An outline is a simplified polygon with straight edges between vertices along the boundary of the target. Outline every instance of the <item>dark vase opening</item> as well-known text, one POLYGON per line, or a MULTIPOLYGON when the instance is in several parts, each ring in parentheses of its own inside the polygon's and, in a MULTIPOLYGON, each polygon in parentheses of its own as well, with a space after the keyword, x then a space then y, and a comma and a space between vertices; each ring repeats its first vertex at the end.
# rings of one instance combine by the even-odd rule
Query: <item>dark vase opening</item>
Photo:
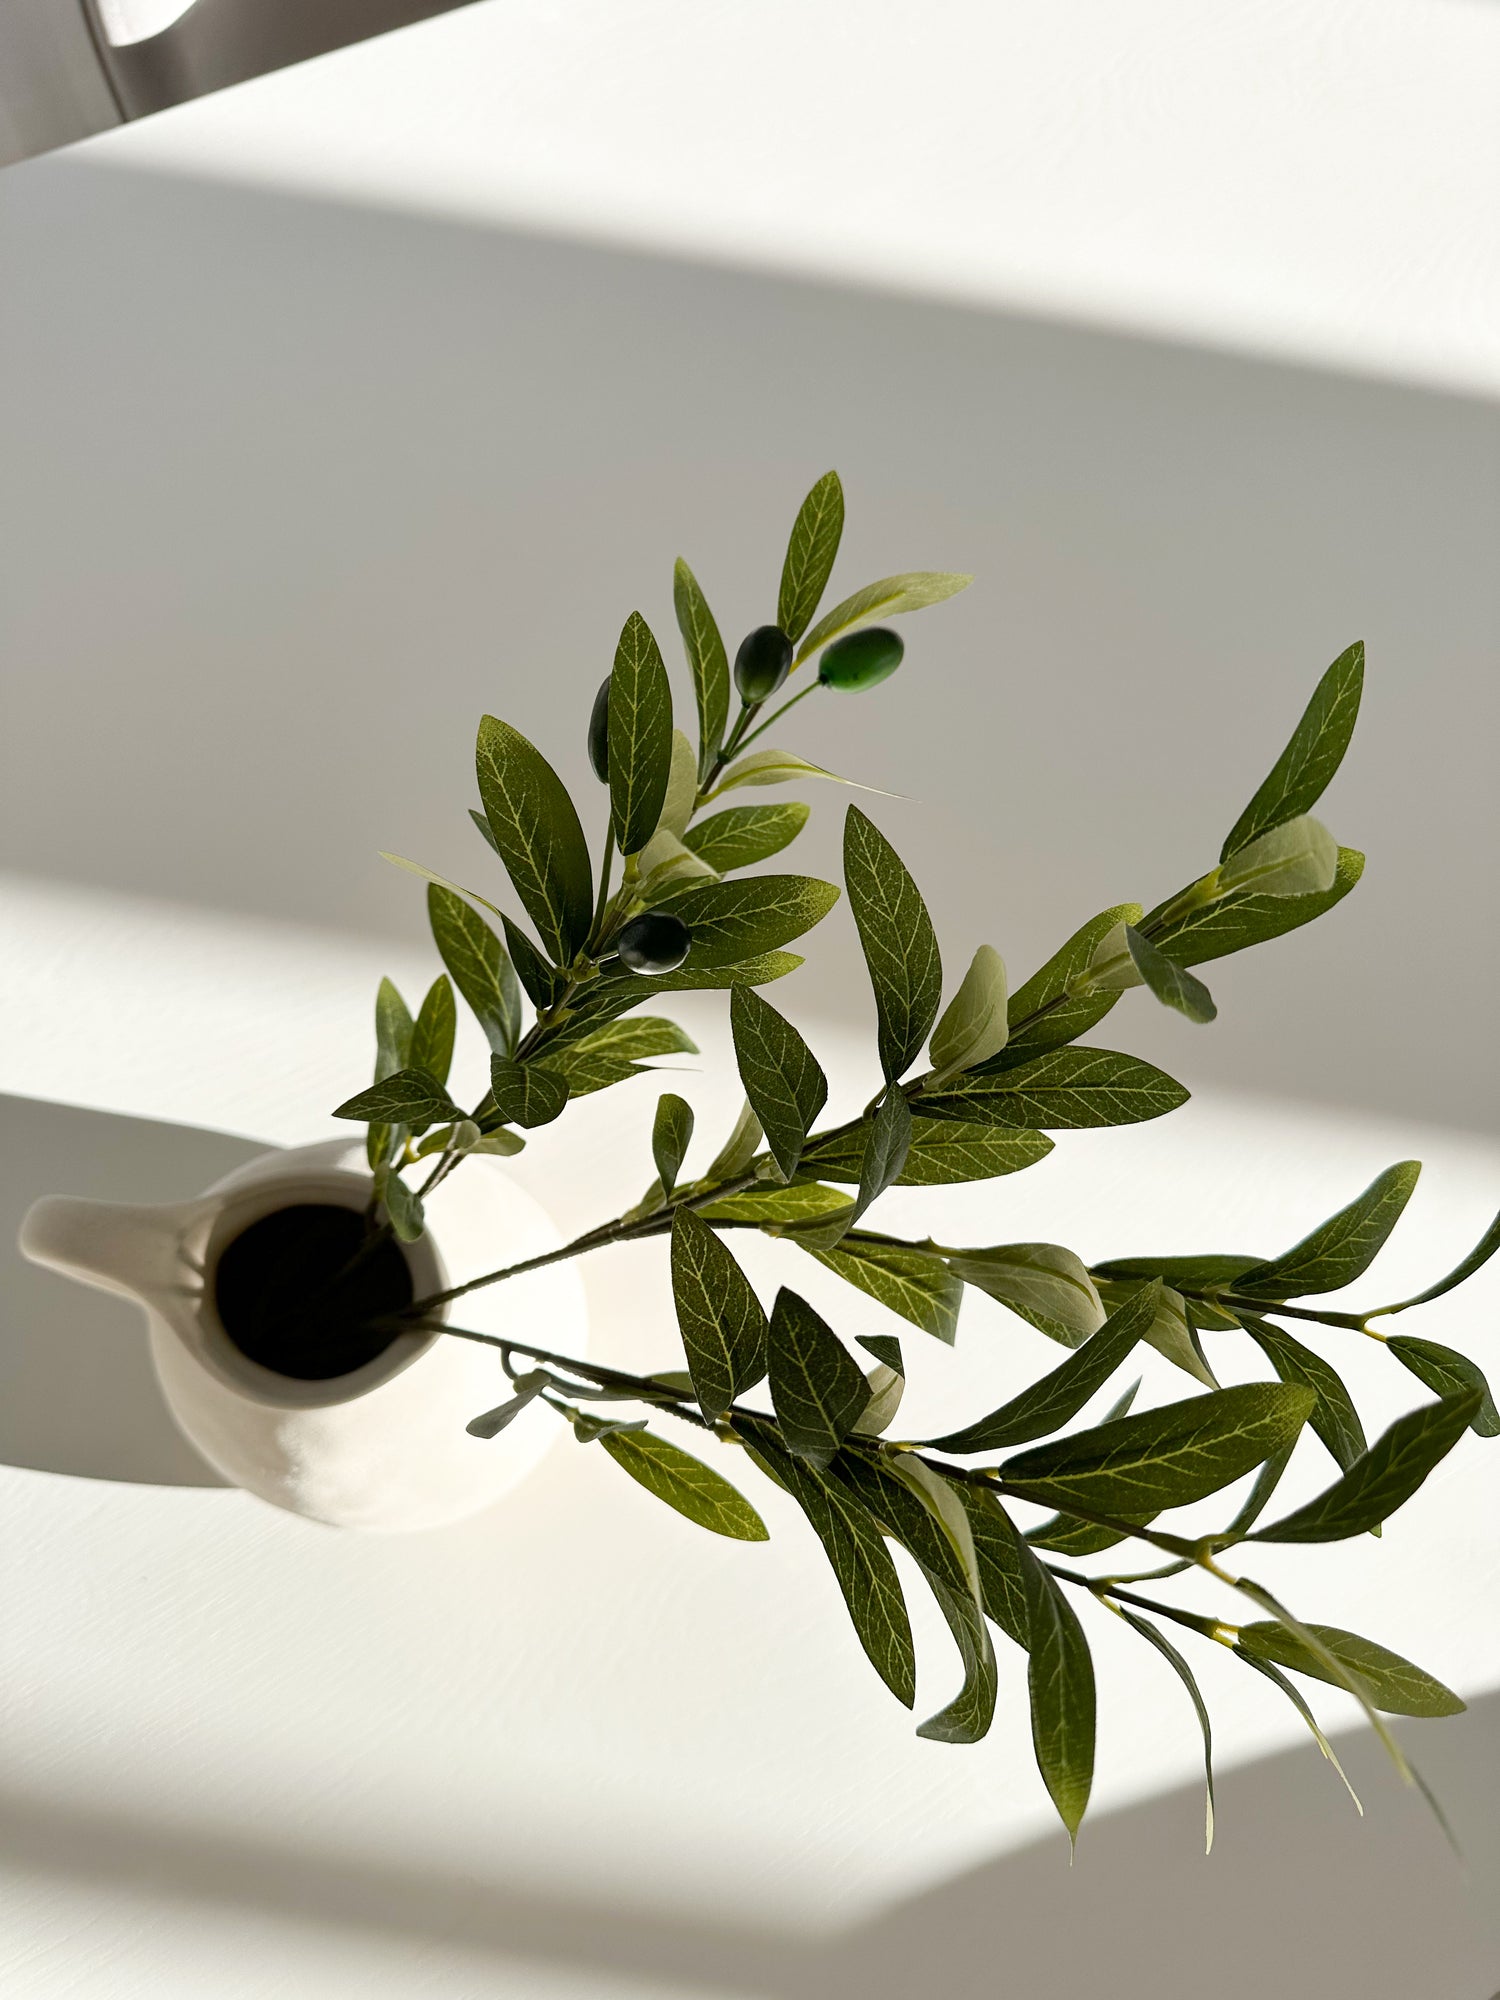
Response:
POLYGON ((387 1236, 371 1247, 363 1213, 338 1205, 305 1203, 289 1206, 251 1224, 221 1253, 214 1278, 214 1303, 223 1329, 238 1350, 257 1364, 292 1379, 316 1381, 351 1373, 381 1356, 398 1336, 392 1330, 370 1324, 406 1308, 415 1298, 411 1271, 398 1245, 387 1236))

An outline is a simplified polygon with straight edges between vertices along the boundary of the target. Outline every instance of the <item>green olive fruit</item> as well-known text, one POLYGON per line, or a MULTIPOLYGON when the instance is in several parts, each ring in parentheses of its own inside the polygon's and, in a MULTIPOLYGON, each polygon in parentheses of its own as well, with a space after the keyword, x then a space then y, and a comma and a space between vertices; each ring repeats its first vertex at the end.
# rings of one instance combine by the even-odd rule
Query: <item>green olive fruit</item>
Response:
POLYGON ((590 763, 599 781, 607 784, 609 780, 608 757, 608 724, 611 677, 606 677, 600 686, 594 700, 588 730, 588 752, 590 763))
POLYGON ((663 912, 647 912, 630 920, 619 933, 617 945, 619 959, 631 972, 642 975, 660 975, 677 969, 687 957, 691 943, 691 935, 686 925, 677 917, 663 912))
POLYGON ((735 658, 734 675, 737 689, 744 703, 761 703, 775 693, 787 678, 793 659, 793 648, 789 637, 776 625, 765 625, 754 629, 742 642, 735 658))
POLYGON ((833 642, 822 654, 819 665, 819 678, 822 684, 843 691, 858 692, 874 687, 896 671, 904 657, 904 643, 899 634, 887 628, 874 627, 853 632, 833 642))

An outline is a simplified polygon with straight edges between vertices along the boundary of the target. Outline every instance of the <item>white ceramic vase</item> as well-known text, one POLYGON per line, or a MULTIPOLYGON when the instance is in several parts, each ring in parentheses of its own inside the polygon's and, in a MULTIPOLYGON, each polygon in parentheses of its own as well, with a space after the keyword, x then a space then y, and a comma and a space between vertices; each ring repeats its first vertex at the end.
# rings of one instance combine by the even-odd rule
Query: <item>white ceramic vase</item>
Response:
MULTIPOLYGON (((375 1359, 347 1374, 321 1380, 294 1380, 252 1361, 229 1339, 214 1307, 214 1278, 219 1256, 249 1226, 286 1207, 310 1202, 363 1209, 371 1189, 361 1146, 343 1141, 260 1155, 190 1202, 143 1207, 54 1196, 34 1203, 21 1226, 20 1249, 33 1261, 138 1301, 146 1312, 152 1357, 167 1404, 187 1437, 220 1475, 278 1507, 330 1525, 380 1531, 421 1530, 457 1520, 490 1505, 526 1475, 560 1429, 550 1412, 536 1407, 492 1441, 468 1436, 466 1422, 505 1399, 508 1386, 495 1348, 440 1333, 401 1334, 375 1359)), ((550 1217, 489 1157, 465 1160, 430 1198, 424 1238, 403 1248, 419 1298, 561 1246, 550 1217)), ((449 1312, 459 1324, 572 1354, 586 1353, 587 1325, 583 1284, 574 1266, 565 1262, 472 1294, 449 1312)))

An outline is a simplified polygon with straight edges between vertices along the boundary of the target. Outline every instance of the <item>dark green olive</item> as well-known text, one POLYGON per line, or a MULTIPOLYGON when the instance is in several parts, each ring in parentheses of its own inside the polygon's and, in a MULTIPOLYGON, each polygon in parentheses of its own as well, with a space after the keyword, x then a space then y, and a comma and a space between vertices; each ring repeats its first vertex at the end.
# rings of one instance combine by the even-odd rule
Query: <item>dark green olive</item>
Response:
POLYGON ((599 781, 607 784, 609 780, 608 757, 608 723, 611 677, 606 677, 600 686, 594 700, 588 730, 588 754, 591 765, 599 781))
POLYGON ((679 918, 665 912, 647 912, 632 919, 620 931, 617 942, 619 960, 632 972, 641 975, 655 975, 671 972, 683 963, 690 949, 691 935, 687 927, 679 918))
POLYGON ((825 685, 843 691, 863 691, 878 684, 895 672, 903 659, 904 643, 897 633, 887 628, 876 627, 853 632, 835 641, 822 654, 819 665, 819 679, 825 685))
POLYGON ((734 669, 735 683, 742 700, 747 703, 760 703, 774 694, 787 678, 793 660, 793 647, 789 638, 777 625, 764 625, 751 632, 742 642, 737 652, 734 669))

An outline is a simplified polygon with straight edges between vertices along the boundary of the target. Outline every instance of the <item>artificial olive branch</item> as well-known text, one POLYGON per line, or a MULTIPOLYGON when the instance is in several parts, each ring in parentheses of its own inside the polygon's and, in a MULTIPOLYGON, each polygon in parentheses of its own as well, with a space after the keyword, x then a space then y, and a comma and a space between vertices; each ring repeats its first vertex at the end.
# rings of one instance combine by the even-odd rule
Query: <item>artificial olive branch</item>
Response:
POLYGON ((1204 1743, 1212 1831, 1212 1731, 1197 1680, 1155 1620, 1228 1648, 1291 1701, 1327 1756, 1334 1754, 1290 1672, 1352 1693, 1401 1763, 1382 1714, 1446 1714, 1463 1704, 1431 1674, 1361 1636, 1301 1621, 1274 1592, 1223 1562, 1233 1546, 1333 1542, 1364 1534, 1397 1512, 1466 1433, 1500 1434, 1486 1378, 1468 1355, 1369 1322, 1421 1307, 1466 1281, 1500 1248, 1500 1217, 1455 1269, 1416 1296, 1364 1313, 1322 1302, 1361 1279, 1402 1215, 1420 1168, 1400 1161, 1281 1256, 1126 1257, 1089 1266, 1062 1244, 1002 1242, 967 1248, 870 1226, 884 1192, 997 1178, 1034 1166, 1064 1134, 1157 1118, 1185 1102, 1187 1090, 1155 1066, 1087 1039, 1132 988, 1203 1026, 1218 1010, 1195 968, 1322 918, 1358 885, 1364 862, 1313 815, 1349 744, 1363 686, 1364 648, 1352 645, 1326 671, 1277 763, 1227 833, 1215 862, 1152 908, 1122 903, 1086 921, 1013 992, 1000 953, 984 944, 952 986, 920 888, 874 822, 853 806, 844 819, 844 884, 876 1002, 875 1088, 857 1116, 821 1126, 828 1084, 813 1049, 761 992, 802 963, 788 949, 833 907, 837 886, 763 868, 801 833, 807 806, 734 802, 829 773, 767 740, 800 701, 866 694, 901 667, 905 646, 890 622, 948 599, 971 579, 941 572, 894 573, 822 608, 843 531, 843 487, 831 472, 808 492, 789 537, 772 623, 754 626, 732 658, 696 576, 679 560, 672 595, 696 709, 696 743, 676 724, 671 677, 646 619, 630 614, 587 723, 589 762, 607 797, 600 859, 572 798, 542 753, 501 719, 484 717, 477 737, 478 825, 522 915, 434 875, 427 908, 444 969, 414 1016, 388 980, 377 995, 375 1081, 337 1110, 367 1127, 373 1244, 422 1235, 427 1202, 470 1157, 547 1142, 573 1099, 648 1074, 651 1061, 694 1049, 680 1025, 641 1006, 678 991, 725 989, 745 1111, 709 1166, 687 1174, 695 1114, 666 1091, 651 1126, 652 1185, 630 1207, 554 1250, 482 1273, 377 1321, 379 1332, 429 1331, 496 1347, 512 1395, 469 1425, 493 1450, 538 1401, 686 1519, 734 1541, 764 1540, 766 1524, 736 1486, 650 1428, 659 1413, 728 1443, 791 1497, 824 1548, 860 1645, 898 1699, 912 1705, 916 1658, 894 1544, 935 1596, 958 1643, 964 1685, 920 1733, 973 1743, 991 1727, 997 1686, 993 1633, 1026 1652, 1039 1772, 1072 1836, 1092 1785, 1095 1721, 1093 1662, 1073 1601, 1116 1614, 1167 1660, 1190 1694, 1204 1743), (753 1228, 845 1280, 862 1315, 952 1341, 967 1292, 977 1290, 1055 1342, 1062 1358, 1007 1402, 939 1440, 890 1437, 910 1361, 891 1331, 844 1337, 788 1285, 767 1312, 729 1245, 753 1228), (449 1323, 445 1310, 470 1293, 618 1243, 668 1238, 682 1375, 642 1376, 449 1323), (1431 1394, 1371 1442, 1337 1368, 1283 1325, 1365 1334, 1431 1394), (491 1050, 488 1087, 466 1113, 449 1093, 457 992, 491 1050), (1136 1410, 1137 1379, 1100 1418, 1088 1414, 1145 1345, 1187 1378, 1189 1393, 1136 1410), (1137 1589, 1202 1574, 1267 1615, 1235 1626, 1137 1589), (1286 1466, 1309 1449, 1333 1459, 1333 1482, 1291 1512, 1269 1518, 1286 1466), (1243 1499, 1219 1533, 1179 1534, 1161 1520, 1246 1481, 1243 1499), (1152 1571, 1088 1574, 1078 1560, 1136 1543, 1171 1559, 1152 1571), (1273 1375, 1221 1386, 1210 1359, 1229 1372, 1246 1356, 1273 1375), (790 675, 806 666, 809 683, 773 706, 790 675), (624 1402, 647 1415, 615 1419, 591 1407, 624 1402), (419 1186, 404 1175, 436 1153, 419 1186))

